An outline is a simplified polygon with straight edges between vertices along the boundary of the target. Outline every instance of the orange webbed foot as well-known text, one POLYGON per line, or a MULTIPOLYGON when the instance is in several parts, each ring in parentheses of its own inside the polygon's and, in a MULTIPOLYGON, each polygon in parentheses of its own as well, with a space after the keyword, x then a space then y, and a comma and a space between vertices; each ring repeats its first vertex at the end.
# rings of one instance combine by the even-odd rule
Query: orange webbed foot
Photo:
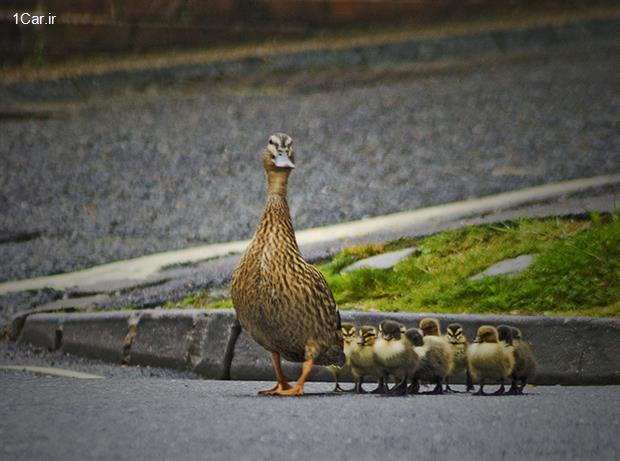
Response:
POLYGON ((286 396, 299 396, 304 394, 304 390, 303 386, 296 386, 291 388, 279 391, 276 392, 277 395, 286 396))
POLYGON ((284 382, 279 382, 272 388, 264 390, 258 392, 259 395, 271 395, 280 394, 280 392, 286 391, 294 388, 286 381, 284 382))

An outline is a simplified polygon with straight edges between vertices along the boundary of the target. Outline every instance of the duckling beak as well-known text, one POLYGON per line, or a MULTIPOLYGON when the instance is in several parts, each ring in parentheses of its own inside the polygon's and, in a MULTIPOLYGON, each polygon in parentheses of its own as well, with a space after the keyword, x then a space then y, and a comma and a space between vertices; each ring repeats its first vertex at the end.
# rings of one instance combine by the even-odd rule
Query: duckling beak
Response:
POLYGON ((482 341, 480 337, 478 336, 476 336, 473 341, 475 343, 481 343, 482 341))
POLYGON ((451 344, 455 344, 457 343, 457 339, 454 337, 450 337, 449 341, 450 341, 451 344))
POLYGON ((278 154, 274 157, 273 161, 276 167, 285 168, 290 168, 294 170, 295 166, 290 159, 286 151, 284 150, 278 149, 278 154))
POLYGON ((363 338, 358 338, 357 340, 357 344, 359 345, 363 345, 364 343, 364 342, 363 338))

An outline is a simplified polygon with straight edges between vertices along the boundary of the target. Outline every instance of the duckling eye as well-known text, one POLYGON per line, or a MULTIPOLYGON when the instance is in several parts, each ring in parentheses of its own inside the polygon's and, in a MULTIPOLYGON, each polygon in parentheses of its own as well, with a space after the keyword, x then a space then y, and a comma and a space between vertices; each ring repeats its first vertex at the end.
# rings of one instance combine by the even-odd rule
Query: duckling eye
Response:
POLYGON ((271 139, 269 139, 268 143, 272 145, 275 145, 275 142, 271 139))

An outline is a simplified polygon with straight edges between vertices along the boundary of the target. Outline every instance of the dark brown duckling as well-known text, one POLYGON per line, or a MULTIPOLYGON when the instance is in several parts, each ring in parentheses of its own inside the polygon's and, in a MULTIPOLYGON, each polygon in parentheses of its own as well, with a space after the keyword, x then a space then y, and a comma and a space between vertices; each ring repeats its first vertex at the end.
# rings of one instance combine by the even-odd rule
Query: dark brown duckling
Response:
POLYGON ((295 166, 291 137, 283 133, 276 133, 270 137, 262 158, 268 186, 266 205, 256 232, 233 275, 231 285, 231 296, 240 324, 256 342, 270 352, 277 382, 273 388, 266 390, 261 394, 298 395, 303 394, 304 384, 314 365, 340 365, 344 363, 343 343, 339 315, 333 295, 322 274, 303 259, 297 244, 287 202, 287 184, 290 173, 295 166), (281 368, 281 357, 293 362, 303 362, 302 372, 293 388, 281 368))
POLYGON ((520 395, 527 384, 529 379, 534 375, 537 365, 536 360, 529 344, 523 340, 521 331, 517 328, 505 325, 500 325, 498 330, 500 341, 504 341, 511 344, 514 357, 515 363, 511 376, 512 380, 511 386, 507 394, 512 395, 520 395))
POLYGON ((420 381, 430 383, 436 383, 435 388, 428 393, 435 394, 443 394, 443 388, 442 384, 451 369, 450 355, 446 352, 447 346, 445 342, 434 336, 424 336, 422 330, 415 328, 406 330, 405 336, 412 346, 419 359, 419 366, 413 375, 412 382, 408 390, 409 393, 418 393, 420 381))

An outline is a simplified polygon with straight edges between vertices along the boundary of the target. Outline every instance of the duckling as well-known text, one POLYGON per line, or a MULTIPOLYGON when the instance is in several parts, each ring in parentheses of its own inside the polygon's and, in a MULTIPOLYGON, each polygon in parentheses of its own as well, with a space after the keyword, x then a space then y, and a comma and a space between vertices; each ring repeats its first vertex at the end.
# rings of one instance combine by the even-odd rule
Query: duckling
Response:
POLYGON ((334 375, 335 385, 333 392, 349 392, 351 391, 346 391, 340 386, 339 381, 340 377, 349 373, 350 373, 350 361, 351 351, 357 346, 356 341, 356 333, 355 326, 351 323, 342 323, 342 331, 344 346, 345 362, 343 366, 331 365, 326 368, 334 375))
POLYGON ((419 323, 419 329, 422 330, 424 336, 436 336, 441 337, 441 331, 440 324, 438 320, 434 318, 423 318, 419 323))
POLYGON ((276 133, 270 137, 262 158, 267 181, 267 196, 265 208, 256 232, 233 274, 230 293, 237 316, 241 325, 257 343, 270 352, 276 378, 276 385, 272 388, 259 393, 265 395, 302 395, 304 390, 304 384, 311 372, 314 365, 343 365, 345 360, 339 313, 332 293, 322 273, 304 260, 297 244, 287 202, 287 186, 289 175, 295 167, 291 136, 283 133, 276 133), (293 388, 281 369, 281 357, 293 362, 303 362, 302 372, 293 388))
POLYGON ((444 351, 448 358, 448 374, 446 377, 453 373, 454 363, 454 351, 447 339, 442 334, 439 320, 432 318, 425 318, 420 321, 419 326, 423 333, 424 337, 430 337, 434 341, 435 341, 443 347, 444 351))
POLYGON ((528 381, 534 375, 537 365, 536 360, 529 344, 523 340, 521 331, 517 328, 510 326, 500 326, 498 329, 500 341, 503 336, 508 336, 504 329, 507 328, 510 330, 510 336, 515 362, 514 368, 511 375, 512 379, 511 387, 507 393, 511 395, 521 395, 528 381))
MULTIPOLYGON (((383 320, 379 326, 379 334, 373 345, 375 362, 378 367, 382 377, 383 383, 387 383, 390 375, 395 377, 398 381, 394 388, 390 392, 391 395, 405 395, 407 388, 408 377, 412 370, 416 369, 419 362, 417 355, 404 336, 401 332, 405 327, 396 322, 388 320, 383 320)), ((381 390, 386 393, 387 388, 381 390)))
POLYGON ((446 379, 446 391, 451 392, 456 392, 451 389, 448 382, 450 376, 455 375, 464 371, 466 375, 466 392, 473 390, 473 387, 469 370, 467 364, 467 339, 464 334, 462 325, 458 323, 453 323, 447 326, 446 338, 450 344, 453 354, 453 369, 450 375, 446 379))
POLYGON ((420 381, 431 383, 436 383, 436 387, 428 393, 435 394, 443 394, 443 388, 442 383, 451 370, 451 359, 447 344, 439 338, 434 336, 424 336, 422 330, 415 328, 406 330, 405 336, 412 346, 414 351, 419 358, 419 366, 413 374, 413 379, 408 391, 410 393, 418 393, 420 381))
POLYGON ((480 386, 479 391, 473 395, 485 395, 483 388, 486 382, 491 381, 500 381, 501 387, 495 394, 500 396, 503 392, 503 387, 505 379, 511 374, 515 363, 512 347, 506 343, 499 340, 499 334, 495 327, 488 325, 484 325, 478 328, 477 335, 473 343, 468 347, 467 354, 468 365, 473 378, 480 386))
POLYGON ((376 377, 380 378, 380 374, 374 359, 374 345, 377 335, 377 329, 373 326, 363 326, 358 329, 356 346, 351 351, 350 362, 351 372, 355 381, 355 392, 360 393, 365 393, 362 387, 363 381, 366 376, 376 377))

